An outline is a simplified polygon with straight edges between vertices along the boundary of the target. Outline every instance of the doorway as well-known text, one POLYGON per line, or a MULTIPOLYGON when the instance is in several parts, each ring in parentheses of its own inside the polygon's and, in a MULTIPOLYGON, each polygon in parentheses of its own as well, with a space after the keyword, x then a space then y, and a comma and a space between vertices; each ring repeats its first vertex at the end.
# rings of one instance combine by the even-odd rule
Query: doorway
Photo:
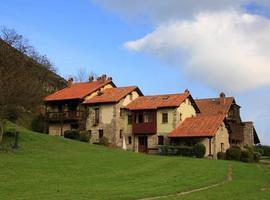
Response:
POLYGON ((139 144, 138 147, 138 151, 142 153, 147 153, 148 151, 148 137, 146 136, 139 136, 138 139, 139 144))

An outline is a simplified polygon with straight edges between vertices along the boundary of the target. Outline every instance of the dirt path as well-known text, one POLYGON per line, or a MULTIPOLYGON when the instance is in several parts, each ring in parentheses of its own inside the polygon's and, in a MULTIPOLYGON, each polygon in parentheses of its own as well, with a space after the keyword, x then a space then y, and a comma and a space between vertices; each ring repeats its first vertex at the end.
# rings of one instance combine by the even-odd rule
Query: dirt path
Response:
POLYGON ((138 200, 153 200, 160 199, 164 198, 173 197, 181 196, 196 192, 201 191, 207 190, 212 188, 220 186, 226 183, 227 182, 229 182, 233 180, 233 176, 231 163, 230 165, 229 163, 228 170, 227 179, 221 182, 211 185, 195 189, 174 194, 170 195, 159 196, 157 197, 152 197, 140 199, 138 200))

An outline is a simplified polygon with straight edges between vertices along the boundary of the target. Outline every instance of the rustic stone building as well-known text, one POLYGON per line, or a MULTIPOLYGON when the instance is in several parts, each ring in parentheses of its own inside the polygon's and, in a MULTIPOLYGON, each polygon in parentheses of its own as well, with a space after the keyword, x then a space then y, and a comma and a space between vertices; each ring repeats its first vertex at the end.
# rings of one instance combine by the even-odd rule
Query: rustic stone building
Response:
POLYGON ((73 83, 73 79, 69 79, 67 87, 52 94, 44 98, 44 102, 46 109, 45 117, 47 122, 46 124, 48 128, 48 134, 53 135, 62 136, 66 130, 79 129, 79 128, 84 129, 85 123, 85 112, 84 105, 81 105, 84 101, 97 95, 97 93, 104 90, 108 88, 112 88, 116 87, 109 76, 104 75, 94 80, 93 77, 89 77, 89 82, 79 83, 73 83))
POLYGON ((99 143, 101 138, 106 137, 110 145, 125 148, 123 149, 131 148, 132 144, 132 134, 128 131, 129 121, 130 120, 128 114, 125 110, 125 106, 142 95, 142 94, 138 87, 134 86, 129 87, 125 87, 111 88, 107 89, 100 93, 96 96, 85 101, 84 104, 88 111, 88 115, 86 123, 86 130, 91 133, 91 143, 99 143))

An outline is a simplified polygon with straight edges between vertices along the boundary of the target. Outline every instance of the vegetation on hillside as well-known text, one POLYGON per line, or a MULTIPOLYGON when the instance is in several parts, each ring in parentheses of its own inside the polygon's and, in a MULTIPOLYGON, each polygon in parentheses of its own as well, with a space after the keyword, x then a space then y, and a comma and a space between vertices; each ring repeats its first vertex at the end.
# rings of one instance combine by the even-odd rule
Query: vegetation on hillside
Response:
POLYGON ((55 73, 55 71, 50 61, 44 56, 39 54, 33 47, 29 45, 26 39, 15 31, 4 27, 1 29, 0 38, 0 95, 0 142, 2 137, 4 122, 5 119, 16 122, 21 117, 26 115, 29 116, 38 113, 41 105, 43 97, 54 91, 64 87, 66 85, 66 81, 55 73))

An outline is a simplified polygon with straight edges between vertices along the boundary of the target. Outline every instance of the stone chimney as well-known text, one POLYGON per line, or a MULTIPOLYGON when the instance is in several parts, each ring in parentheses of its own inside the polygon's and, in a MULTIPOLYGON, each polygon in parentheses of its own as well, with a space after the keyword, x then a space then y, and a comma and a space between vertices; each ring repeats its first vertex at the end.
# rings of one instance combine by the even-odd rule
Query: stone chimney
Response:
POLYGON ((93 82, 94 81, 94 77, 93 76, 89 76, 89 83, 93 82))
POLYGON ((185 92, 186 93, 190 93, 188 89, 185 89, 184 93, 185 92))
POLYGON ((112 77, 109 77, 106 79, 112 81, 112 77))
POLYGON ((220 95, 220 103, 221 105, 225 105, 226 101, 226 97, 224 92, 221 92, 220 95))
POLYGON ((69 78, 67 82, 67 87, 71 88, 70 87, 72 86, 73 82, 73 78, 69 78))

